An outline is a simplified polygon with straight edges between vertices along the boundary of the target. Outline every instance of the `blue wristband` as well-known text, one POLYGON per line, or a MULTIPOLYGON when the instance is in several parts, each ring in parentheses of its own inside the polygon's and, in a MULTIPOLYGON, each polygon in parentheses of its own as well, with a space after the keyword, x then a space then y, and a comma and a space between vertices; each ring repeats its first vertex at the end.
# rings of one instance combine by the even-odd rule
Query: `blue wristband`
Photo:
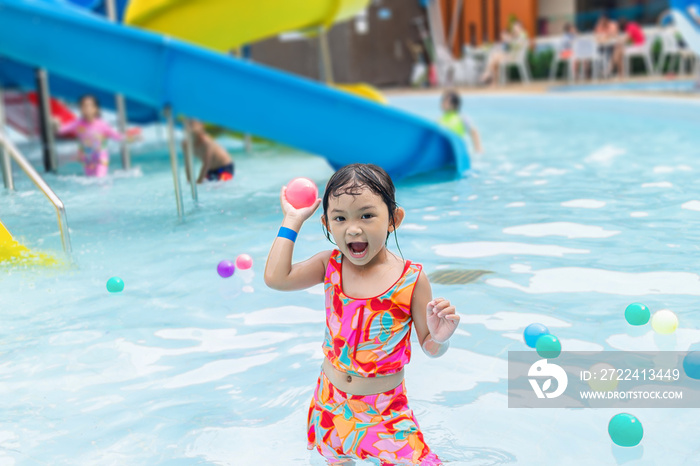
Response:
POLYGON ((280 237, 288 239, 292 241, 294 243, 296 239, 298 234, 297 232, 289 228, 281 226, 279 230, 277 237, 280 237))

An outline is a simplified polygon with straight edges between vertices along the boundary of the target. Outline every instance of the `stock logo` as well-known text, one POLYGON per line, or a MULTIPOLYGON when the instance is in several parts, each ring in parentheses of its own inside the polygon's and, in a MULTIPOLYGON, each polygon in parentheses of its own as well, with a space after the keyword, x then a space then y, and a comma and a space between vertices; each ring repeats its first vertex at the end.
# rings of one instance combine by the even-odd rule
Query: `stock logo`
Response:
POLYGON ((546 398, 555 398, 561 395, 565 390, 568 384, 568 378, 566 372, 559 366, 555 364, 547 362, 547 359, 542 359, 535 362, 530 368, 528 372, 528 377, 535 377, 528 379, 537 397, 541 399, 546 398), (556 390, 549 392, 552 385, 552 379, 555 379, 557 383, 556 390), (537 378, 546 378, 541 387, 537 378))

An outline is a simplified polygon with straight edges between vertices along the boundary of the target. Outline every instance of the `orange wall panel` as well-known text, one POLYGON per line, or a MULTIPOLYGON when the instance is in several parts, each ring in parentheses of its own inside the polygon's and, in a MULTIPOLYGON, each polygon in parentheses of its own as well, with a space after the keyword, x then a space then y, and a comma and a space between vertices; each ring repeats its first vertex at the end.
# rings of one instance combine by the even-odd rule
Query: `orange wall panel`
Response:
MULTIPOLYGON (((500 20, 501 30, 505 30, 508 24, 508 19, 511 14, 516 15, 532 39, 536 34, 537 8, 537 0, 501 0, 501 16, 500 20)), ((489 1, 493 4, 493 0, 489 1)))

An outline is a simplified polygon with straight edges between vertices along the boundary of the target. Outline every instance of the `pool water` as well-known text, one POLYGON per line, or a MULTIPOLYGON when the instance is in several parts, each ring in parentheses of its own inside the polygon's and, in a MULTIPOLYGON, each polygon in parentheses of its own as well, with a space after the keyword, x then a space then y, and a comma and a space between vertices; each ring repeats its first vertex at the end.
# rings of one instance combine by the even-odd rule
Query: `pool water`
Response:
POLYGON ((613 91, 656 92, 676 92, 680 93, 697 94, 700 90, 700 86, 697 79, 677 79, 670 77, 665 80, 653 81, 631 82, 608 82, 584 84, 572 84, 552 86, 548 89, 555 92, 569 92, 592 91, 596 92, 613 91))
MULTIPOLYGON (((620 409, 507 409, 507 352, 526 349, 521 333, 530 322, 544 323, 559 337, 565 350, 700 349, 700 328, 696 310, 700 288, 697 270, 700 223, 700 131, 700 106, 694 101, 548 95, 465 97, 463 107, 480 131, 486 153, 473 159, 473 169, 464 179, 410 180, 398 184, 398 200, 408 214, 398 234, 402 255, 423 265, 428 273, 443 269, 476 269, 492 272, 464 285, 433 285, 434 295, 450 298, 463 318, 446 356, 430 361, 416 346, 406 375, 409 399, 431 448, 449 465, 542 464, 697 464, 700 452, 695 433, 698 413, 682 409, 633 409, 644 426, 644 440, 634 449, 614 446, 607 433, 608 420, 620 409), (652 310, 671 309, 680 317, 680 329, 670 336, 654 335, 648 325, 637 330, 624 322, 624 307, 635 300, 645 302, 652 310)), ((280 147, 259 146, 251 155, 236 151, 236 179, 232 182, 202 185, 197 206, 184 188, 186 216, 177 220, 168 156, 162 149, 135 157, 135 171, 121 172, 115 155, 111 176, 103 180, 83 179, 77 163, 46 179, 66 203, 76 265, 57 269, 2 269, 0 279, 0 464, 197 465, 325 464, 317 453, 306 451, 305 426, 308 405, 322 359, 323 299, 321 286, 293 293, 274 292, 264 286, 262 273, 268 249, 280 223, 279 188, 291 178, 306 175, 322 187, 332 172, 322 159, 280 147), (223 280, 215 273, 218 261, 250 253, 254 269, 223 280), (121 294, 108 294, 105 285, 110 276, 120 276, 127 286, 121 294)), ((17 194, 0 193, 0 219, 31 248, 58 252, 60 241, 52 208, 28 182, 17 175, 17 194)), ((298 261, 330 246, 322 234, 317 214, 303 227, 294 252, 298 261)), ((438 94, 394 97, 391 103, 429 118, 438 118, 438 94)))

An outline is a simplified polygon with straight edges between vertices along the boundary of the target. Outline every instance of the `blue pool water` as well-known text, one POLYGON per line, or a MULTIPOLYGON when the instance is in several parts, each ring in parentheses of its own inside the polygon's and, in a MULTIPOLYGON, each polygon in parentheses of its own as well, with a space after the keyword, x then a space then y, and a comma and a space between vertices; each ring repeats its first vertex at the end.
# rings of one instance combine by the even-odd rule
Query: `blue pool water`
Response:
POLYGON ((610 82, 579 84, 572 84, 552 86, 548 90, 556 92, 577 92, 586 91, 601 92, 618 91, 651 92, 668 92, 691 93, 696 93, 700 90, 697 80, 679 79, 668 79, 659 81, 625 82, 610 82))
MULTIPOLYGON (((692 102, 588 96, 549 96, 465 97, 463 106, 481 132, 486 153, 473 159, 474 170, 465 179, 436 182, 413 180, 398 185, 398 201, 408 212, 398 238, 405 257, 423 264, 428 273, 447 267, 493 271, 468 285, 433 285, 434 295, 449 297, 463 317, 447 356, 431 361, 416 347, 406 375, 409 399, 431 447, 450 465, 543 464, 697 464, 700 454, 696 436, 697 412, 683 409, 629 409, 644 425, 644 440, 635 448, 614 447, 607 433, 607 421, 621 409, 507 409, 507 351, 526 349, 520 334, 530 322, 544 323, 559 337, 565 350, 700 349, 697 307, 700 285, 698 273, 700 106, 692 102), (669 308, 678 314, 681 328, 672 336, 656 336, 648 326, 633 330, 623 319, 625 305, 642 300, 653 310, 669 308)), ((252 156, 237 152, 235 182, 202 186, 197 207, 185 193, 186 219, 177 221, 167 157, 162 151, 137 156, 131 174, 114 170, 107 180, 84 180, 75 164, 46 179, 66 203, 75 253, 75 267, 56 270, 2 270, 0 278, 0 464, 198 465, 324 464, 305 448, 305 414, 321 361, 324 304, 320 287, 288 294, 267 289, 261 277, 266 255, 281 220, 279 187, 295 176, 309 176, 322 187, 332 172, 322 159, 281 148, 259 147, 252 156), (225 280, 216 275, 217 262, 248 252, 256 262, 253 271, 225 280), (110 276, 120 276, 127 286, 122 294, 109 295, 104 285, 110 276)), ((56 251, 61 247, 53 212, 40 194, 18 175, 16 194, 0 193, 0 219, 32 248, 56 251)), ((294 257, 300 260, 328 247, 316 215, 301 231, 294 257)), ((393 105, 436 119, 438 94, 392 98, 393 105)))

